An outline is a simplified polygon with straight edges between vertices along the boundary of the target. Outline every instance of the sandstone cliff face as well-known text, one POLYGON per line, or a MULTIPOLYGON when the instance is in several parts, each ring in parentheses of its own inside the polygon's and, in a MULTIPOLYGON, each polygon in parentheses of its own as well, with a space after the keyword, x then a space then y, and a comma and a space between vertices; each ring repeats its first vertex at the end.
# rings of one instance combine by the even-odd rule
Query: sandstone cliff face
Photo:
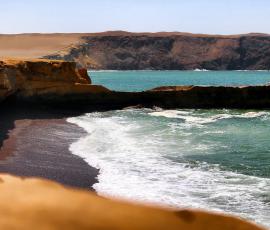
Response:
POLYGON ((82 37, 81 43, 53 55, 46 56, 46 58, 75 61, 84 67, 92 69, 140 70, 142 69, 163 70, 189 70, 198 69, 221 70, 229 70, 248 69, 253 70, 266 69, 270 69, 270 35, 254 34, 234 36, 215 36, 174 33, 141 34, 123 33, 102 33, 93 35, 86 35, 82 37))
POLYGON ((107 229, 130 230, 162 230, 166 229, 175 230, 183 229, 196 230, 212 230, 216 229, 225 230, 260 230, 261 228, 245 221, 232 217, 191 210, 164 210, 155 208, 139 206, 118 201, 113 201, 99 197, 88 192, 64 188, 60 185, 55 183, 38 179, 25 179, 14 177, 7 175, 0 175, 0 229, 28 229, 87 229, 98 230, 107 229))
POLYGON ((9 91, 6 89, 0 89, 0 102, 4 100, 9 94, 9 91))
POLYGON ((13 80, 9 80, 10 86, 17 87, 23 87, 26 81, 27 82, 37 81, 50 82, 76 83, 90 84, 90 77, 88 80, 80 75, 76 68, 76 63, 72 62, 57 61, 47 60, 41 60, 35 59, 37 60, 10 60, 0 61, 0 68, 1 78, 10 79, 13 75, 13 80))
POLYGON ((12 94, 12 89, 10 88, 8 83, 4 77, 0 77, 0 102, 4 100, 11 92, 12 94))
POLYGON ((105 88, 91 85, 91 80, 88 76, 86 70, 76 68, 76 63, 72 62, 45 60, 10 60, 0 61, 0 100, 2 100, 10 94, 18 94, 24 96, 46 95, 50 94, 61 95, 75 93, 92 92, 107 91, 105 88))

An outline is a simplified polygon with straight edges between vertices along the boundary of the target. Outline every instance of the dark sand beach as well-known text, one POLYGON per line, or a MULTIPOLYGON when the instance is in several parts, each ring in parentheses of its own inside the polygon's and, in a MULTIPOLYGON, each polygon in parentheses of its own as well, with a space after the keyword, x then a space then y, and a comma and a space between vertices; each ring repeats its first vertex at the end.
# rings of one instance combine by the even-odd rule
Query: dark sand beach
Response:
POLYGON ((87 189, 91 189, 96 180, 98 170, 89 166, 83 159, 72 154, 69 150, 70 144, 84 135, 84 131, 75 125, 70 124, 66 122, 66 118, 74 115, 73 113, 53 110, 48 111, 46 108, 39 109, 18 107, 12 108, 8 105, 2 105, 0 113, 0 173, 9 173, 14 175, 30 177, 40 177, 56 181, 68 186, 77 187, 87 189))

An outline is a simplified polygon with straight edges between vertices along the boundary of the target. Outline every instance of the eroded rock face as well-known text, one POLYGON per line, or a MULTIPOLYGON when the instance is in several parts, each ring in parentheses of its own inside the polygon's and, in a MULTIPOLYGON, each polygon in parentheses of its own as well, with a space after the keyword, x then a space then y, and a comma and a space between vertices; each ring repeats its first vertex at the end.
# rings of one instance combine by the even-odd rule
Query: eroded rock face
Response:
POLYGON ((224 230, 259 230, 262 229, 253 224, 237 218, 209 213, 200 211, 186 210, 165 210, 110 200, 99 197, 89 192, 77 190, 69 189, 55 183, 38 179, 24 179, 7 175, 0 175, 0 229, 53 229, 89 229, 96 230, 107 229, 130 230, 162 230, 166 229, 175 230, 183 229, 196 230, 213 230, 217 229, 224 230))
POLYGON ((57 61, 49 60, 41 60, 37 59, 35 60, 10 60, 0 61, 0 68, 1 78, 4 77, 8 80, 9 79, 11 85, 17 87, 22 87, 25 82, 35 81, 50 82, 77 83, 88 84, 92 82, 84 76, 81 76, 76 68, 76 63, 72 62, 57 61))
POLYGON ((226 70, 249 69, 270 69, 270 36, 267 34, 249 34, 224 36, 181 33, 176 32, 172 33, 131 33, 120 31, 113 32, 76 34, 32 34, 10 35, 0 35, 0 57, 41 58, 57 59, 68 61, 76 61, 82 67, 94 69, 118 69, 122 70, 131 69, 145 69, 172 70, 176 69, 183 70, 195 69, 226 70))
POLYGON ((0 61, 0 100, 2 97, 2 101, 7 96, 13 93, 16 93, 22 97, 27 96, 27 97, 32 96, 46 94, 56 95, 54 96, 75 93, 108 91, 104 87, 92 86, 90 77, 88 75, 86 70, 78 69, 76 67, 76 63, 72 62, 45 60, 38 60, 10 60, 0 61))
POLYGON ((9 91, 6 89, 0 89, 0 102, 4 100, 9 94, 9 91))
POLYGON ((4 68, 1 68, 1 64, 2 64, 0 61, 0 102, 4 100, 6 97, 15 92, 14 84, 15 78, 15 77, 10 76, 9 78, 7 73, 5 73, 4 68))
POLYGON ((83 68, 79 68, 81 69, 78 69, 78 72, 81 78, 86 80, 87 82, 87 83, 91 84, 91 80, 89 76, 88 75, 87 69, 83 68))
POLYGON ((162 33, 146 34, 124 33, 113 33, 89 34, 82 37, 81 43, 77 45, 55 54, 46 57, 50 58, 64 60, 75 61, 86 68, 94 69, 139 70, 145 69, 160 70, 189 70, 198 69, 221 70, 233 70, 248 69, 253 70, 270 69, 270 36, 262 34, 255 34, 228 36, 187 34, 175 33, 162 33))

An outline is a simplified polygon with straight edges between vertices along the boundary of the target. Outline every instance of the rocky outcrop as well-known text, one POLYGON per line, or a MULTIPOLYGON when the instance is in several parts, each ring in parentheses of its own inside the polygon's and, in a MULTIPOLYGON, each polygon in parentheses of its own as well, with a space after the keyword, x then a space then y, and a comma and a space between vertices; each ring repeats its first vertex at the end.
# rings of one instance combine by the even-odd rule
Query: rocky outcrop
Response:
POLYGON ((156 208, 135 205, 122 202, 105 199, 85 191, 69 189, 55 183, 38 179, 24 179, 6 175, 0 175, 0 229, 63 229, 86 229, 99 230, 103 229, 136 230, 150 229, 161 230, 165 229, 176 230, 182 229, 197 230, 213 229, 228 230, 258 230, 262 228, 237 218, 199 211, 189 210, 164 210, 156 208))
POLYGON ((96 69, 129 70, 141 70, 145 69, 158 70, 189 70, 198 69, 221 70, 238 70, 242 69, 259 70, 266 70, 270 69, 270 36, 265 34, 253 34, 229 36, 207 35, 202 35, 178 33, 159 33, 149 34, 142 33, 113 32, 109 33, 91 34, 82 35, 81 42, 76 45, 47 56, 46 58, 75 61, 85 68, 96 69))
POLYGON ((21 104, 27 104, 50 105, 75 109, 83 109, 87 110, 100 109, 120 109, 125 107, 136 106, 152 107, 157 106, 163 108, 231 108, 254 109, 270 109, 270 86, 227 87, 222 87, 180 86, 162 87, 143 92, 118 92, 112 91, 102 86, 92 85, 85 69, 78 70, 75 63, 71 62, 43 60, 22 61, 16 60, 0 61, 0 99, 2 100, 8 96, 13 95, 13 99, 21 104))
POLYGON ((76 63, 72 62, 45 60, 35 59, 37 60, 8 60, 0 61, 0 99, 3 99, 11 94, 15 94, 21 97, 32 97, 44 94, 48 96, 49 94, 57 96, 74 93, 75 94, 79 93, 100 92, 109 91, 101 86, 92 86, 90 77, 87 75, 87 71, 83 69, 76 69, 76 63))
POLYGON ((5 79, 0 77, 0 102, 2 101, 12 93, 12 90, 7 86, 6 85, 5 79))
POLYGON ((93 93, 93 87, 89 88, 86 86, 85 91, 78 92, 73 89, 70 89, 70 93, 65 93, 65 96, 54 95, 47 91, 47 94, 37 94, 33 97, 23 97, 17 96, 17 100, 26 104, 34 103, 35 104, 41 104, 77 110, 83 110, 87 111, 96 110, 122 109, 128 107, 158 107, 166 109, 185 108, 197 109, 201 108, 206 109, 221 109, 225 108, 246 109, 270 109, 270 86, 259 86, 237 87, 211 87, 189 86, 180 86, 164 87, 142 92, 130 92, 100 91, 100 93, 93 93))
POLYGON ((91 81, 91 79, 88 74, 87 69, 83 68, 79 68, 81 69, 78 69, 78 74, 79 72, 80 78, 81 78, 85 79, 88 84, 89 84, 93 83, 91 81))
POLYGON ((5 89, 0 89, 0 102, 4 100, 8 95, 9 91, 5 89))
POLYGON ((13 77, 7 73, 8 71, 5 73, 4 73, 5 71, 3 66, 3 62, 0 62, 0 102, 2 101, 11 94, 15 92, 16 91, 14 87, 13 88, 14 77, 13 77))

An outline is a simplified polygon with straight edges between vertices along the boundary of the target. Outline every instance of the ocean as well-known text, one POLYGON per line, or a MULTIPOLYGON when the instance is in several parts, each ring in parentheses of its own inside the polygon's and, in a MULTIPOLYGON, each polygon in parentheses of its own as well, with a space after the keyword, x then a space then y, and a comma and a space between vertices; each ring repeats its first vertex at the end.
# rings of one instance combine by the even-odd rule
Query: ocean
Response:
POLYGON ((230 86, 253 85, 270 84, 270 71, 209 71, 199 70, 197 71, 90 71, 89 74, 94 84, 98 84, 103 85, 113 90, 122 91, 139 91, 148 90, 160 86, 183 85, 212 86, 230 86))
MULTIPOLYGON (((256 222, 270 228, 270 111, 244 110, 196 110, 188 109, 164 110, 160 108, 153 109, 130 109, 114 111, 89 113, 78 117, 69 118, 68 121, 85 129, 89 133, 70 146, 70 150, 76 155, 80 156, 90 165, 100 169, 98 180, 94 187, 98 194, 107 197, 119 197, 135 201, 146 202, 163 206, 201 208, 214 211, 233 214, 256 222)), ((255 85, 264 84, 270 81, 270 72, 230 71, 226 72, 198 71, 136 71, 102 72, 89 72, 94 84, 102 84, 113 90, 130 91, 140 91, 163 85, 255 85)))

